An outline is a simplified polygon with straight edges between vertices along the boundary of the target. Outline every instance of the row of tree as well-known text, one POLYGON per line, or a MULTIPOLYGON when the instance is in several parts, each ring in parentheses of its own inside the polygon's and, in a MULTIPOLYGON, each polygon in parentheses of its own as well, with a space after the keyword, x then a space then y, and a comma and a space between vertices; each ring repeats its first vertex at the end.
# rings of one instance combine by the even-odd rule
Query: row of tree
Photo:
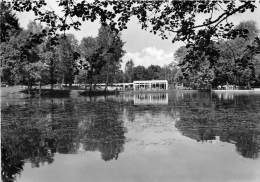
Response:
POLYGON ((3 2, 1 4, 1 12, 3 12, 3 16, 1 16, 1 44, 0 48, 1 64, 1 81, 10 85, 19 84, 28 85, 29 91, 35 83, 39 85, 46 84, 51 84, 51 89, 55 83, 73 84, 76 78, 76 82, 91 83, 89 84, 96 83, 101 81, 107 83, 115 77, 120 68, 121 59, 124 53, 123 46, 124 44, 119 34, 111 30, 109 26, 103 26, 99 29, 98 36, 94 38, 92 37, 83 38, 79 44, 74 35, 66 34, 53 37, 49 34, 49 29, 42 26, 34 22, 29 22, 27 29, 22 29, 19 25, 18 20, 8 5, 3 2))
POLYGON ((122 41, 117 31, 125 28, 130 16, 136 15, 142 24, 142 28, 147 29, 149 24, 155 33, 161 33, 162 38, 167 38, 164 33, 171 32, 176 32, 175 40, 188 41, 187 48, 181 48, 184 54, 178 57, 178 50, 176 54, 179 61, 180 69, 177 74, 177 81, 194 88, 206 88, 226 84, 231 84, 250 87, 259 83, 259 79, 257 75, 257 62, 259 55, 259 38, 255 38, 257 34, 256 26, 251 22, 253 26, 241 25, 234 29, 232 23, 222 22, 235 13, 244 13, 247 9, 253 12, 256 7, 252 1, 244 2, 239 5, 232 1, 215 2, 184 2, 174 1, 169 5, 165 6, 164 2, 139 2, 133 3, 129 1, 123 2, 113 1, 108 4, 113 7, 104 11, 109 2, 94 1, 91 5, 82 0, 82 4, 76 4, 72 1, 61 1, 59 5, 68 13, 64 15, 65 20, 60 17, 61 24, 55 23, 57 19, 55 12, 42 12, 40 8, 47 5, 44 1, 23 2, 19 1, 1 1, 1 8, 1 80, 10 84, 27 84, 29 88, 36 83, 42 84, 49 83, 53 86, 54 83, 67 83, 71 85, 75 79, 75 74, 78 82, 93 84, 100 82, 108 83, 118 81, 131 81, 135 79, 157 79, 157 68, 150 69, 156 75, 152 75, 142 67, 135 67, 135 72, 130 70, 124 74, 119 70, 121 59, 124 53, 122 41), (69 25, 66 21, 68 16, 94 21, 100 16, 101 23, 105 25, 109 22, 109 26, 102 26, 96 38, 90 37, 83 39, 79 45, 73 35, 56 36, 57 30, 64 31, 72 27, 78 29, 80 25, 79 20, 69 25), (27 30, 22 30, 15 15, 10 11, 11 7, 18 12, 33 11, 40 21, 48 25, 48 28, 44 28, 34 22, 29 25, 27 30), (195 25, 194 20, 196 12, 206 14, 215 11, 224 11, 215 21, 212 16, 200 25, 195 25), (150 18, 147 13, 159 8, 156 18, 150 18), (130 8, 121 8, 124 3, 130 8), (185 13, 194 13, 186 18, 185 13), (113 20, 119 17, 118 24, 113 20))
POLYGON ((171 83, 173 83, 175 80, 175 76, 178 70, 178 69, 175 64, 171 64, 161 67, 157 65, 151 65, 147 68, 146 68, 143 66, 137 65, 139 66, 134 66, 134 64, 132 60, 130 60, 126 63, 125 67, 124 76, 124 82, 131 82, 135 80, 158 80, 160 79, 167 80, 171 83))
POLYGON ((1 3, 1 9, 5 13, 1 17, 1 27, 5 27, 1 33, 1 46, 0 50, 1 60, 1 81, 11 85, 17 84, 28 85, 29 90, 34 85, 43 85, 50 84, 52 89, 56 83, 68 84, 77 83, 93 84, 95 89, 95 84, 100 83, 106 83, 106 85, 121 82, 131 82, 136 80, 166 79, 170 82, 173 82, 177 69, 173 63, 163 67, 152 65, 147 68, 143 66, 135 66, 132 59, 126 63, 124 72, 121 69, 121 64, 124 53, 123 47, 124 43, 121 39, 120 34, 115 33, 107 26, 101 26, 98 33, 97 37, 89 37, 83 38, 79 44, 77 40, 72 34, 62 35, 55 39, 48 35, 48 30, 35 22, 29 22, 27 29, 22 29, 19 25, 18 20, 15 15, 4 3, 1 3))
POLYGON ((258 30, 255 22, 251 21, 247 21, 239 24, 236 28, 245 31, 244 37, 236 35, 234 39, 229 40, 217 39, 212 41, 211 36, 206 30, 201 30, 200 33, 204 35, 200 37, 193 43, 184 47, 179 48, 174 55, 179 63, 180 70, 176 76, 178 82, 184 83, 185 86, 191 87, 197 89, 208 89, 215 87, 226 85, 226 84, 249 88, 260 85, 260 40, 258 36, 259 30, 258 30))

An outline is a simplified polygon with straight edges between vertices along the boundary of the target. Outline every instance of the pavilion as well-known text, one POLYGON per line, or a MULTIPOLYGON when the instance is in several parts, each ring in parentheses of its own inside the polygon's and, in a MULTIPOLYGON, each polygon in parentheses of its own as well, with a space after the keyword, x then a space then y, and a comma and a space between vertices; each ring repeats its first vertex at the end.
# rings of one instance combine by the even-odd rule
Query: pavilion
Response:
POLYGON ((144 80, 142 81, 134 81, 133 84, 133 90, 136 91, 161 91, 168 90, 168 81, 166 80, 144 80))

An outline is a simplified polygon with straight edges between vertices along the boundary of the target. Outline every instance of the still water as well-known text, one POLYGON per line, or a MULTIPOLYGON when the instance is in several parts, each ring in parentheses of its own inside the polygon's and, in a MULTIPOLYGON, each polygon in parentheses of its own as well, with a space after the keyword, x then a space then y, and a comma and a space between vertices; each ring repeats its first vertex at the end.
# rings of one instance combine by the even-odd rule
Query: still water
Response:
POLYGON ((81 181, 100 182, 104 181, 109 182, 125 182, 169 181, 188 182, 192 181, 199 182, 230 182, 234 181, 253 182, 260 181, 260 93, 205 93, 193 91, 173 91, 168 93, 127 94, 116 96, 90 98, 76 96, 68 98, 31 98, 16 97, 2 98, 1 125, 2 181, 32 182, 77 182, 81 181))

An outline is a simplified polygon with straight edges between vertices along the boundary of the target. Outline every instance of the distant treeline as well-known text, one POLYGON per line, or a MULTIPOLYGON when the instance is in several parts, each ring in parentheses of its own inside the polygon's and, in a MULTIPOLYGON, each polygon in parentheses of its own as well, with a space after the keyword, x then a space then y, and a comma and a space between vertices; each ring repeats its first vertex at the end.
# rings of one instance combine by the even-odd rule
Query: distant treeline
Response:
POLYGON ((139 66, 134 66, 134 64, 132 60, 130 60, 126 63, 125 68, 125 70, 123 76, 125 82, 131 82, 135 80, 168 80, 169 83, 173 83, 175 80, 175 76, 178 70, 178 67, 174 64, 164 65, 166 66, 161 67, 157 65, 150 65, 150 66, 146 68, 143 66, 137 65, 139 66))

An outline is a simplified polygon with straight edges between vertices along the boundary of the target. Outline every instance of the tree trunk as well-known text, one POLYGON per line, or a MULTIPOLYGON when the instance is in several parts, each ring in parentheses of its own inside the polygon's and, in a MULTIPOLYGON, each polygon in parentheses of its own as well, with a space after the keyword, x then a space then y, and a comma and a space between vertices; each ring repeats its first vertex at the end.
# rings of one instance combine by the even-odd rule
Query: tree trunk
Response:
POLYGON ((27 87, 29 96, 31 93, 31 87, 30 76, 28 76, 28 80, 27 87))
POLYGON ((92 91, 93 75, 93 68, 90 69, 92 70, 88 73, 89 75, 88 76, 90 81, 89 86, 89 93, 93 92, 92 91))
POLYGON ((109 73, 107 69, 106 79, 105 92, 107 91, 108 83, 109 77, 109 73))
POLYGON ((50 69, 50 73, 51 81, 50 79, 51 83, 51 90, 53 90, 54 86, 54 62, 52 58, 51 60, 50 69))
POLYGON ((39 93, 41 97, 41 82, 40 80, 39 87, 39 93))
POLYGON ((63 72, 62 77, 62 84, 65 84, 65 76, 63 72))
POLYGON ((93 90, 96 90, 96 87, 97 83, 95 81, 93 88, 93 90))
POLYGON ((28 84, 30 84, 28 80, 27 91, 28 89, 28 93, 30 96, 31 90, 30 85, 28 84))
POLYGON ((248 82, 248 88, 250 91, 251 87, 250 82, 248 82))
POLYGON ((93 92, 92 91, 92 79, 89 84, 89 93, 93 92))

